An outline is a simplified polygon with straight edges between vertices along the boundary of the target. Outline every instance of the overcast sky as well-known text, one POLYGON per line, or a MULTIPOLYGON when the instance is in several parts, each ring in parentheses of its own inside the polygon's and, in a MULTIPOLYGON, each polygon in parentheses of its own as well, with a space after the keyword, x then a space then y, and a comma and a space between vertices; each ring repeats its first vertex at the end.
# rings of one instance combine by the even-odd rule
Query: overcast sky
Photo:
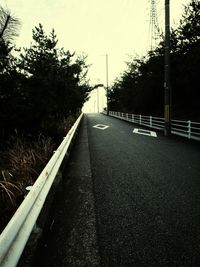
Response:
MULTIPOLYGON (((106 84, 106 54, 108 54, 109 70, 109 85, 125 68, 125 61, 129 60, 129 55, 144 55, 150 47, 151 39, 149 28, 151 0, 1 0, 1 5, 8 8, 21 20, 22 24, 19 37, 15 41, 18 46, 29 47, 32 36, 32 29, 40 23, 44 26, 44 28, 47 33, 54 27, 59 41, 57 45, 71 51, 75 51, 79 54, 85 52, 88 56, 88 64, 92 64, 89 71, 89 77, 93 85, 98 82, 106 84)), ((191 1, 189 0, 172 0, 171 3, 171 25, 178 24, 183 9, 183 5, 191 1)), ((157 0, 157 12, 159 25, 163 30, 164 22, 164 4, 165 0, 157 0)))
MULTIPOLYGON (((105 54, 108 54, 109 64, 109 81, 112 82, 115 77, 122 72, 125 67, 124 62, 129 59, 128 55, 132 55, 137 54, 144 55, 149 47, 150 43, 149 25, 150 11, 150 0, 1 0, 1 4, 8 7, 21 21, 22 25, 20 35, 16 40, 17 45, 28 47, 30 43, 32 34, 32 29, 41 22, 47 32, 54 28, 57 34, 59 41, 58 46, 79 53, 83 52, 88 54, 88 63, 92 65, 89 74, 93 83, 98 79, 104 84, 106 79, 105 70, 105 54)), ((171 1, 171 22, 179 22, 183 4, 188 3, 190 0, 175 0, 171 1)), ((164 16, 164 0, 157 0, 157 9, 158 19, 161 28, 163 28, 164 16)))

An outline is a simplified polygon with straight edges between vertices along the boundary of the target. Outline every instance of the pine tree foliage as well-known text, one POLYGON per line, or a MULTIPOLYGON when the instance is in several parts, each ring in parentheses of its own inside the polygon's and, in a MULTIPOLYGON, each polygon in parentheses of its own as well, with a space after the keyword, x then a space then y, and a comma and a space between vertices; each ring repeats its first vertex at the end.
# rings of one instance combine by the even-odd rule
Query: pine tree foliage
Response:
POLYGON ((11 13, 10 11, 0 6, 0 59, 2 59, 6 57, 11 50, 10 43, 13 41, 14 37, 18 36, 19 29, 20 23, 19 19, 15 18, 11 13))
POLYGON ((24 48, 19 57, 13 57, 10 53, 9 59, 5 67, 0 73, 0 124, 2 130, 11 131, 15 129, 20 129, 23 131, 33 133, 43 131, 48 131, 56 121, 61 120, 70 114, 75 114, 80 111, 84 103, 87 99, 91 89, 86 76, 88 67, 86 63, 87 58, 83 56, 77 56, 73 53, 57 48, 58 40, 54 30, 51 31, 50 34, 46 34, 41 23, 33 29, 33 40, 29 48, 24 48))

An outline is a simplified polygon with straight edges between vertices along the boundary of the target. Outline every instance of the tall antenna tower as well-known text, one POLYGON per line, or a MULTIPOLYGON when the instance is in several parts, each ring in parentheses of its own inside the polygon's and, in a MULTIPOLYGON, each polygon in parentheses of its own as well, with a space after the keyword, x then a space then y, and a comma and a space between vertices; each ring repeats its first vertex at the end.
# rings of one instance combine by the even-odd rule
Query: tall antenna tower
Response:
POLYGON ((160 29, 159 29, 157 13, 156 0, 151 0, 150 18, 150 26, 151 42, 151 50, 154 48, 157 43, 158 40, 160 36, 160 29))

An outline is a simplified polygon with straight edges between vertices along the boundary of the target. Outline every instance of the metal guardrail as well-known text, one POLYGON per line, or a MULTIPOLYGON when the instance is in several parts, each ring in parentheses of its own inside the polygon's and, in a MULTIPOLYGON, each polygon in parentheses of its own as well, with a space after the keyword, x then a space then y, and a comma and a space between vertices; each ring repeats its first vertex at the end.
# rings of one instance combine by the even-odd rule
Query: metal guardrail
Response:
MULTIPOLYGON (((109 111, 109 115, 113 117, 114 117, 127 121, 142 125, 152 128, 162 130, 164 130, 164 126, 165 122, 164 123, 164 118, 149 116, 145 116, 132 114, 113 111, 109 111)), ((200 141, 200 122, 193 122, 189 120, 188 121, 180 120, 172 120, 171 127, 171 133, 177 135, 200 141)), ((102 113, 106 114, 108 113, 104 112, 102 113)))
POLYGON ((41 173, 24 200, 19 207, 0 236, 0 267, 12 267, 16 266, 32 231, 42 208, 49 191, 54 180, 58 172, 60 166, 64 158, 71 143, 73 137, 77 129, 83 115, 81 114, 70 130, 41 173))

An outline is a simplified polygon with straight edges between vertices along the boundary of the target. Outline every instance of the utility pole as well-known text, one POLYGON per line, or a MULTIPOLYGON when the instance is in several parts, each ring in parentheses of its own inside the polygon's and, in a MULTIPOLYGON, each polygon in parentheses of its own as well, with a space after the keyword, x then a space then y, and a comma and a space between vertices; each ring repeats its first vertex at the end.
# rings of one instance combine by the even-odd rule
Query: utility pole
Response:
POLYGON ((165 136, 169 136, 171 133, 171 90, 170 71, 170 0, 165 0, 165 62, 164 81, 164 103, 165 107, 164 108, 165 124, 165 128, 164 130, 165 136))
POLYGON ((108 54, 106 54, 106 87, 107 101, 107 117, 109 114, 109 110, 108 107, 109 109, 109 105, 108 101, 109 103, 108 98, 108 54))

